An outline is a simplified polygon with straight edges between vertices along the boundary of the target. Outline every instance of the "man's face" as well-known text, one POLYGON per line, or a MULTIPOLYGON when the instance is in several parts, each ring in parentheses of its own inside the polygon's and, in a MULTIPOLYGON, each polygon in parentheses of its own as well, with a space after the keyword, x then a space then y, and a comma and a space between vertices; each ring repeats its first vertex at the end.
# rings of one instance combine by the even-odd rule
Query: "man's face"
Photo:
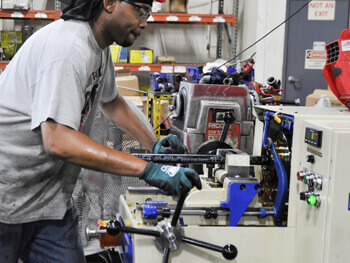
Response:
POLYGON ((108 32, 113 41, 122 46, 127 47, 131 46, 137 38, 137 37, 141 35, 141 30, 147 26, 147 19, 151 9, 151 6, 147 5, 148 4, 135 3, 131 0, 127 0, 125 1, 119 1, 116 6, 112 13, 112 16, 109 25, 108 32))

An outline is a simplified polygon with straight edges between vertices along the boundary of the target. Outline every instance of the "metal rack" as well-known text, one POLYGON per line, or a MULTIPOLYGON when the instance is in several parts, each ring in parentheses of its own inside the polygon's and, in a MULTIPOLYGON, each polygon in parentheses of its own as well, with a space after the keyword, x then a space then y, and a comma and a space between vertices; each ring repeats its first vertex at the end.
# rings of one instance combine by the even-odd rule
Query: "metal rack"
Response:
MULTIPOLYGON (((148 23, 190 24, 217 25, 229 24, 234 27, 236 23, 236 15, 214 14, 202 14, 168 13, 152 13, 148 21, 148 23)), ((60 19, 62 11, 60 10, 9 10, 0 9, 0 19, 36 20, 52 20, 54 21, 60 19)), ((203 66, 196 64, 141 64, 119 63, 115 65, 115 69, 118 70, 126 68, 129 68, 131 72, 149 72, 180 73, 186 72, 186 66, 203 66)), ((5 69, 9 61, 0 61, 0 70, 5 69)))

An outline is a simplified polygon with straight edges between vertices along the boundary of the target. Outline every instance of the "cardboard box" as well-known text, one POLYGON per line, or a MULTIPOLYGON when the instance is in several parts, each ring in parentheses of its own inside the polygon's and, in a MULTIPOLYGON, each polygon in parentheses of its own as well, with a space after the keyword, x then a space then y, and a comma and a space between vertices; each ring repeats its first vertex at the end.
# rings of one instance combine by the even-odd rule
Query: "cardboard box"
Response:
POLYGON ((135 64, 144 63, 153 63, 153 50, 130 50, 129 61, 131 63, 137 63, 135 64))
POLYGON ((168 0, 167 2, 162 4, 161 8, 161 12, 165 12, 182 13, 187 13, 188 9, 188 0, 168 0))
POLYGON ((170 64, 175 63, 175 57, 170 57, 158 56, 157 59, 157 63, 162 64, 170 64))
POLYGON ((127 63, 127 48, 117 45, 110 45, 110 49, 112 57, 114 63, 127 63))
POLYGON ((116 82, 118 89, 119 93, 124 96, 140 96, 141 93, 136 91, 132 91, 135 90, 139 90, 139 84, 138 77, 133 75, 131 75, 129 70, 120 70, 122 71, 117 71, 116 82), (126 88, 130 88, 128 89, 124 89, 126 88), (134 89, 132 90, 128 90, 130 89, 134 89), (126 87, 125 88, 121 88, 124 87, 126 87))
POLYGON ((170 11, 170 0, 166 1, 166 2, 161 4, 161 8, 160 12, 169 13, 170 11))
POLYGON ((147 101, 148 97, 144 96, 143 97, 137 96, 123 96, 130 101, 136 106, 146 115, 147 115, 147 101))
POLYGON ((314 92, 306 97, 306 106, 315 106, 318 101, 320 100, 321 96, 321 95, 325 95, 329 98, 332 107, 345 107, 337 98, 333 93, 331 90, 317 89, 315 89, 314 92))
POLYGON ((170 12, 177 13, 187 13, 188 9, 187 7, 188 1, 186 0, 171 0, 170 3, 170 12))

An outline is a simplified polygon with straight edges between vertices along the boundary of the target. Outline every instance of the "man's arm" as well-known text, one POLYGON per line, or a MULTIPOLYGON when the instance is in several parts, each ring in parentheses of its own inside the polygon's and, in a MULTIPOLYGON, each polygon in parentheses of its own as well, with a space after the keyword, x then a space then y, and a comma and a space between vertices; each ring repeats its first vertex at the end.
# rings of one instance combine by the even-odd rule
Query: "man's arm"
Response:
POLYGON ((98 171, 116 174, 132 176, 139 176, 148 163, 134 156, 109 148, 98 143, 87 136, 64 125, 59 124, 52 120, 45 121, 41 125, 42 136, 45 150, 49 155, 82 167, 98 171))
POLYGON ((173 166, 163 166, 155 164, 152 162, 148 163, 134 156, 108 148, 96 142, 87 136, 64 125, 59 124, 52 120, 47 120, 41 124, 41 128, 44 147, 48 155, 52 156, 82 167, 98 171, 122 175, 137 176, 148 183, 161 189, 169 194, 176 195, 180 195, 183 191, 187 192, 195 186, 201 190, 201 181, 198 175, 193 169, 173 166))
POLYGON ((122 95, 118 94, 116 98, 112 101, 108 103, 101 104, 101 109, 105 116, 114 123, 122 130, 126 133, 131 136, 139 142, 148 149, 151 150, 153 145, 157 140, 154 133, 151 132, 142 122, 129 106, 127 102, 124 99, 122 95))

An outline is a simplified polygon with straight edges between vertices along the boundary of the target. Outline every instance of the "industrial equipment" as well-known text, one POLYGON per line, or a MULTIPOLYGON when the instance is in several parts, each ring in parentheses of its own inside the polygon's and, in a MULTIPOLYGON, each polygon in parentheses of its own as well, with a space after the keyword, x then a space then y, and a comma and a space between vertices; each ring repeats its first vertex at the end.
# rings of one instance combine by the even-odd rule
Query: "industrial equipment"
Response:
POLYGON ((119 240, 115 245, 120 245, 120 250, 125 262, 212 262, 225 262, 230 260, 215 251, 221 251, 238 249, 233 262, 294 263, 304 262, 313 263, 334 263, 347 262, 350 257, 348 246, 350 242, 350 197, 347 155, 345 151, 350 147, 350 113, 346 110, 331 108, 321 108, 282 106, 256 106, 253 113, 256 118, 253 156, 237 149, 218 149, 216 154, 196 155, 137 155, 146 160, 164 163, 178 163, 185 165, 192 163, 201 163, 204 167, 202 177, 203 187, 201 191, 194 189, 183 199, 164 195, 155 188, 130 188, 120 199, 120 212, 114 221, 96 231, 87 230, 88 236, 102 236, 116 228, 120 231, 134 233, 119 235, 119 240), (155 235, 168 230, 166 240, 162 248, 156 238, 135 234, 147 230, 155 235), (169 225, 174 215, 179 218, 176 235, 169 225), (199 247, 191 245, 190 239, 194 239, 199 247), (182 201, 184 205, 178 216, 178 210, 182 201), (180 239, 186 241, 173 244, 180 239), (208 243, 217 249, 210 249, 208 243), (215 165, 214 169, 207 165, 215 165))
POLYGON ((250 92, 253 96, 254 100, 254 105, 260 105, 258 104, 267 105, 277 105, 281 104, 286 105, 300 105, 300 101, 299 99, 293 100, 285 100, 281 99, 282 91, 285 91, 284 90, 281 86, 281 81, 273 77, 271 77, 267 79, 267 85, 264 85, 260 83, 253 81, 249 82, 248 85, 250 92))
POLYGON ((200 151, 200 146, 205 142, 220 139, 222 129, 225 125, 224 115, 228 112, 232 112, 233 121, 224 140, 224 142, 234 148, 238 149, 251 154, 253 139, 253 125, 252 106, 248 88, 245 86, 238 86, 207 84, 201 84, 182 82, 179 91, 174 98, 173 109, 174 122, 169 132, 178 136, 188 148, 191 153, 208 153, 200 151))

